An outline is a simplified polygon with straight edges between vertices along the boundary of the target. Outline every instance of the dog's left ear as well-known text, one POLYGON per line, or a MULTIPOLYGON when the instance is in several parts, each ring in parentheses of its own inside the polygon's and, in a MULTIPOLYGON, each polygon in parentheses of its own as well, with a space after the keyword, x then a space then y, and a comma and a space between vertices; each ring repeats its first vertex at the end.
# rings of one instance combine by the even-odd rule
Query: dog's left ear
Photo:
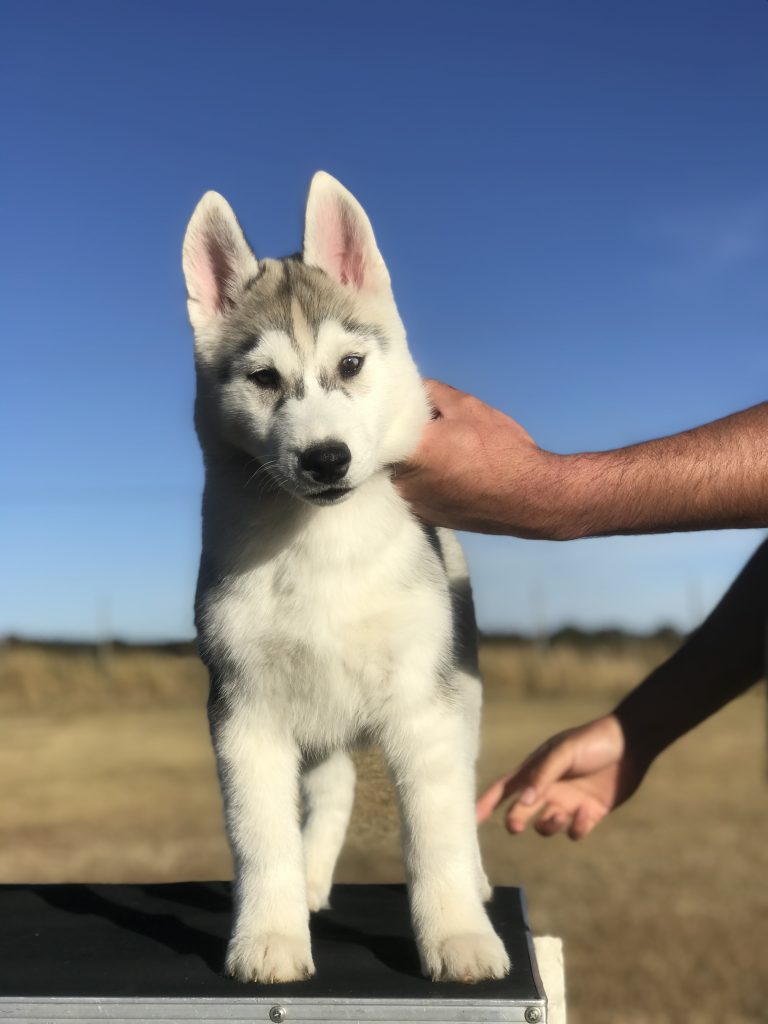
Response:
POLYGON ((370 222, 363 208, 351 193, 329 174, 320 170, 313 176, 306 205, 303 257, 305 264, 318 267, 339 283, 360 290, 390 289, 390 279, 383 259, 378 249, 370 222))
POLYGON ((188 312, 193 328, 197 331, 204 331, 236 305, 249 281, 258 274, 259 265, 229 204, 220 194, 209 190, 200 201, 191 218, 184 238, 182 260, 188 295, 188 312))

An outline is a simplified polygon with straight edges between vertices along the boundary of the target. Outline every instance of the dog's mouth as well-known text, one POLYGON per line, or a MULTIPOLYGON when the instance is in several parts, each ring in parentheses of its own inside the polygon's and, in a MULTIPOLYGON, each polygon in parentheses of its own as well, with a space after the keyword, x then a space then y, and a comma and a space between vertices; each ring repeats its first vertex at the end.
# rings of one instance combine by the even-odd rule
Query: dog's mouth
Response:
POLYGON ((332 487, 323 490, 305 494, 304 497, 313 504, 328 505, 338 503, 352 493, 353 487, 332 487))

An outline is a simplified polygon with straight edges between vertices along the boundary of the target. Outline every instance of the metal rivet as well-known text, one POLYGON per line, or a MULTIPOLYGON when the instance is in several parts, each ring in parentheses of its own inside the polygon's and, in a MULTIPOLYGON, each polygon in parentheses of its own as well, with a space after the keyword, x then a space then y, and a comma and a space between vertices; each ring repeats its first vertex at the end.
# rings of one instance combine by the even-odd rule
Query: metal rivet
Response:
POLYGON ((276 1005, 269 1010, 269 1017, 273 1024, 282 1024, 286 1016, 286 1011, 282 1006, 276 1005))
POLYGON ((530 1024, 538 1024, 542 1019, 543 1014, 541 1008, 537 1006, 531 1006, 526 1009, 524 1016, 527 1023, 530 1024))

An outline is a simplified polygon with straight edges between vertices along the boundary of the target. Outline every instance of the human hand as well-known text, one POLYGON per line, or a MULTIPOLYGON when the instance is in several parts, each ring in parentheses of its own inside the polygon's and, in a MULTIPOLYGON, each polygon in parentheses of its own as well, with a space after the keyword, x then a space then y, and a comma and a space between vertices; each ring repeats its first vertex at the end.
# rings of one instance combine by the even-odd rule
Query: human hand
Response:
POLYGON ((434 524, 485 533, 512 534, 525 537, 551 537, 552 506, 549 489, 555 456, 539 448, 525 430, 516 421, 474 397, 438 381, 426 381, 425 385, 435 412, 434 418, 425 428, 418 448, 408 462, 394 469, 395 486, 421 519, 434 524))
POLYGON ((482 823, 507 797, 514 797, 506 812, 506 825, 511 834, 522 832, 531 819, 536 818, 534 828, 543 836, 551 836, 565 829, 571 839, 583 839, 605 816, 634 794, 649 766, 651 760, 628 749, 623 728, 614 713, 581 726, 567 730, 552 737, 531 754, 516 770, 496 781, 477 801, 477 818, 482 823))

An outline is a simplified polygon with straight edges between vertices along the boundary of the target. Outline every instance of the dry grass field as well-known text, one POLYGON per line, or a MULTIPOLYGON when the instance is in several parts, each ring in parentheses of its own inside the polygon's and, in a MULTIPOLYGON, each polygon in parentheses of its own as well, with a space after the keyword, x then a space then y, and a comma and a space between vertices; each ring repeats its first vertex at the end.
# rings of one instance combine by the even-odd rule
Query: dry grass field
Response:
MULTIPOLYGON (((582 844, 530 835, 509 837, 497 820, 482 829, 486 865, 494 883, 525 885, 534 931, 564 937, 572 1024, 721 1024, 756 1024, 765 1020, 768 1003, 768 833, 765 796, 765 721, 763 696, 757 691, 741 699, 663 756, 633 800, 582 844)), ((56 649, 14 644, 0 647, 0 881, 143 881, 227 877, 231 869, 204 713, 205 683, 202 669, 186 650, 56 649)), ((507 769, 551 732, 599 714, 668 651, 668 643, 660 641, 580 646, 563 643, 549 648, 497 642, 485 644, 486 709, 479 775, 482 783, 507 769)), ((390 881, 402 878, 391 789, 376 752, 359 757, 361 776, 352 827, 337 875, 341 881, 390 881)))

